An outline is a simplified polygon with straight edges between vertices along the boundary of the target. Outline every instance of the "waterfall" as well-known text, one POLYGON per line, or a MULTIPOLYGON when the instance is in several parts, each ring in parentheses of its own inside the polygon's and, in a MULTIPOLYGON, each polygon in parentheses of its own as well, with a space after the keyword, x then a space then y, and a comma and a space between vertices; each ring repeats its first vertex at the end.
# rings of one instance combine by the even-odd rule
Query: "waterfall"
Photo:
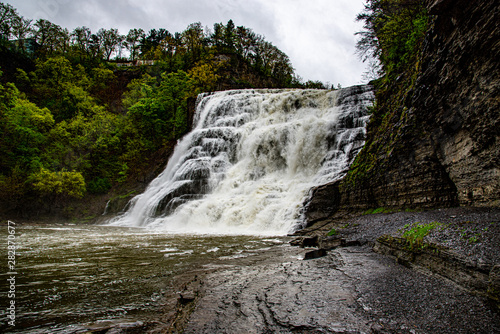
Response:
POLYGON ((341 178, 364 143, 366 124, 368 120, 367 107, 373 102, 373 90, 371 86, 355 86, 334 91, 320 90, 238 90, 201 94, 198 98, 193 130, 178 143, 166 168, 148 187, 145 192, 132 199, 127 212, 113 219, 111 224, 153 228, 175 233, 254 234, 283 235, 300 228, 303 220, 301 209, 310 189, 315 186, 341 178))

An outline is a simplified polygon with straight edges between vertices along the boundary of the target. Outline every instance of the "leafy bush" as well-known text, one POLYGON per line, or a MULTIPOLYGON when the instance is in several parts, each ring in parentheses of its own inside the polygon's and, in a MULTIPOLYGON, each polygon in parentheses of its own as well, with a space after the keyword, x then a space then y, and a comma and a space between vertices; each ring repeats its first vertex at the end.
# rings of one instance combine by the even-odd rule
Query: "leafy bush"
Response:
POLYGON ((85 182, 81 173, 75 171, 67 172, 69 171, 53 172, 43 168, 39 172, 32 174, 29 179, 32 184, 34 189, 44 196, 54 197, 58 195, 77 198, 82 198, 86 191, 85 182))
POLYGON ((406 224, 400 232, 402 233, 402 237, 408 241, 410 245, 410 249, 413 250, 417 248, 424 248, 423 240, 425 236, 427 236, 430 232, 432 230, 443 224, 437 222, 427 223, 421 223, 417 222, 413 224, 406 224))

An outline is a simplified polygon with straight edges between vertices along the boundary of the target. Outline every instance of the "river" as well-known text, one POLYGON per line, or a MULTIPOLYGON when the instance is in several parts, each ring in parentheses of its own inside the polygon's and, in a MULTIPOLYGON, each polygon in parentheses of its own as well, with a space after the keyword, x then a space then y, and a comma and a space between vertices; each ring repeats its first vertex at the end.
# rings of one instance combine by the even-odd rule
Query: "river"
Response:
MULTIPOLYGON (((285 242, 285 238, 250 236, 208 236, 178 235, 154 232, 140 228, 82 225, 45 225, 35 226, 21 225, 16 228, 16 277, 15 285, 16 327, 8 326, 6 310, 9 302, 7 280, 10 276, 7 270, 2 270, 2 287, 0 294, 2 302, 0 331, 16 333, 66 333, 85 332, 91 326, 110 321, 116 323, 143 321, 160 316, 163 296, 176 290, 172 278, 194 268, 206 266, 217 260, 243 258, 285 242)), ((1 230, 0 238, 6 242, 8 234, 6 227, 1 230)), ((2 248, 2 259, 7 259, 7 246, 2 248)))
MULTIPOLYGON (((161 315, 163 297, 178 289, 174 277, 223 259, 235 259, 239 262, 274 245, 287 243, 284 236, 304 226, 303 206, 312 187, 341 178, 364 143, 365 125, 369 118, 368 109, 373 100, 373 86, 357 86, 339 90, 241 90, 202 94, 198 98, 194 129, 179 142, 165 170, 140 194, 131 201, 127 211, 111 220, 109 226, 64 225, 22 226, 15 228, 16 259, 15 268, 2 271, 2 287, 1 330, 43 333, 70 333, 84 331, 89 326, 108 321, 131 322, 161 315), (15 327, 9 327, 7 312, 15 312, 15 327), (15 302, 15 310, 8 309, 11 302, 15 302)), ((273 255, 280 265, 296 255, 287 251, 279 258, 273 255)), ((8 243, 8 228, 3 228, 0 237, 8 243)), ((5 253, 2 260, 15 255, 5 253)))

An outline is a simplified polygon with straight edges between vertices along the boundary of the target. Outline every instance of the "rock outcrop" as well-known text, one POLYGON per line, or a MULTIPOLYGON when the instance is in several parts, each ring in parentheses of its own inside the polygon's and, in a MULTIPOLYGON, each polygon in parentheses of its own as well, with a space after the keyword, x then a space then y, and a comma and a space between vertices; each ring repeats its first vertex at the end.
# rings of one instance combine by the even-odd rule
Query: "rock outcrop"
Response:
POLYGON ((499 86, 500 32, 498 25, 500 5, 495 0, 477 2, 465 1, 435 1, 430 7, 430 13, 436 17, 424 54, 422 74, 419 78, 412 102, 419 121, 429 134, 439 162, 444 168, 450 179, 456 185, 459 204, 471 205, 499 205, 500 196, 500 105, 499 86))
MULTIPOLYGON (((331 216, 334 212, 361 211, 371 208, 385 207, 398 209, 447 207, 460 205, 477 206, 500 206, 500 141, 499 74, 500 44, 498 22, 500 5, 493 0, 479 2, 438 0, 429 2, 428 7, 431 18, 430 28, 425 39, 418 73, 407 90, 399 96, 396 104, 387 105, 384 122, 372 120, 368 127, 367 140, 365 146, 358 156, 365 165, 360 177, 352 178, 346 177, 341 182, 319 187, 313 191, 314 195, 307 205, 306 214, 310 222, 331 216)), ((355 174, 360 166, 355 162, 351 168, 350 174, 355 174)))
POLYGON ((420 249, 412 249, 408 242, 403 238, 397 238, 387 235, 379 237, 374 246, 374 251, 386 255, 394 257, 398 262, 411 268, 415 268, 437 274, 454 282, 467 291, 487 298, 490 304, 496 309, 500 309, 499 273, 500 265, 492 265, 487 263, 481 264, 476 264, 464 257, 459 256, 451 249, 441 246, 425 243, 420 249))

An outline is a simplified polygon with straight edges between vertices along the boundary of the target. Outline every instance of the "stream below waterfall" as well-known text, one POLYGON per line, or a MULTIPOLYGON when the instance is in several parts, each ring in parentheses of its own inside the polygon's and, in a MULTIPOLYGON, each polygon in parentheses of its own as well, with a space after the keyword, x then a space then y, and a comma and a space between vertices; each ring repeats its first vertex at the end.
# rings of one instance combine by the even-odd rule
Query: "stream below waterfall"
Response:
MULTIPOLYGON (((161 312, 162 297, 179 289, 173 282, 177 275, 226 259, 242 260, 276 245, 285 243, 286 235, 304 226, 303 208, 313 187, 341 179, 364 144, 369 108, 373 100, 373 87, 367 85, 335 90, 239 90, 199 95, 193 130, 178 143, 164 171, 150 183, 145 192, 132 199, 126 211, 112 219, 108 226, 66 225, 20 226, 16 228, 16 266, 15 283, 9 283, 9 270, 2 271, 0 279, 5 287, 0 292, 2 300, 0 331, 32 333, 83 333, 89 325, 108 321, 133 322, 161 312), (7 322, 7 303, 15 301, 16 325, 13 329, 7 322), (15 285, 15 299, 9 296, 9 284, 15 285)), ((7 241, 9 230, 5 227, 1 233, 2 240, 7 241)), ((7 247, 2 247, 3 259, 8 259, 7 247)), ((285 260, 292 256, 285 252, 285 260)))
MULTIPOLYGON (((159 317, 163 295, 180 288, 172 285, 172 278, 193 268, 207 266, 213 261, 246 257, 284 242, 283 237, 233 236, 206 236, 170 235, 137 228, 79 225, 53 225, 31 226, 23 225, 16 228, 17 246, 16 255, 16 327, 8 326, 6 312, 8 302, 6 281, 9 277, 5 269, 0 276, 2 287, 0 293, 2 304, 0 312, 0 333, 73 333, 86 332, 89 325, 110 321, 121 322, 145 321, 150 317, 159 317)), ((7 241, 7 228, 2 228, 0 238, 7 241)), ((2 247, 2 259, 7 259, 6 247, 2 247)))

